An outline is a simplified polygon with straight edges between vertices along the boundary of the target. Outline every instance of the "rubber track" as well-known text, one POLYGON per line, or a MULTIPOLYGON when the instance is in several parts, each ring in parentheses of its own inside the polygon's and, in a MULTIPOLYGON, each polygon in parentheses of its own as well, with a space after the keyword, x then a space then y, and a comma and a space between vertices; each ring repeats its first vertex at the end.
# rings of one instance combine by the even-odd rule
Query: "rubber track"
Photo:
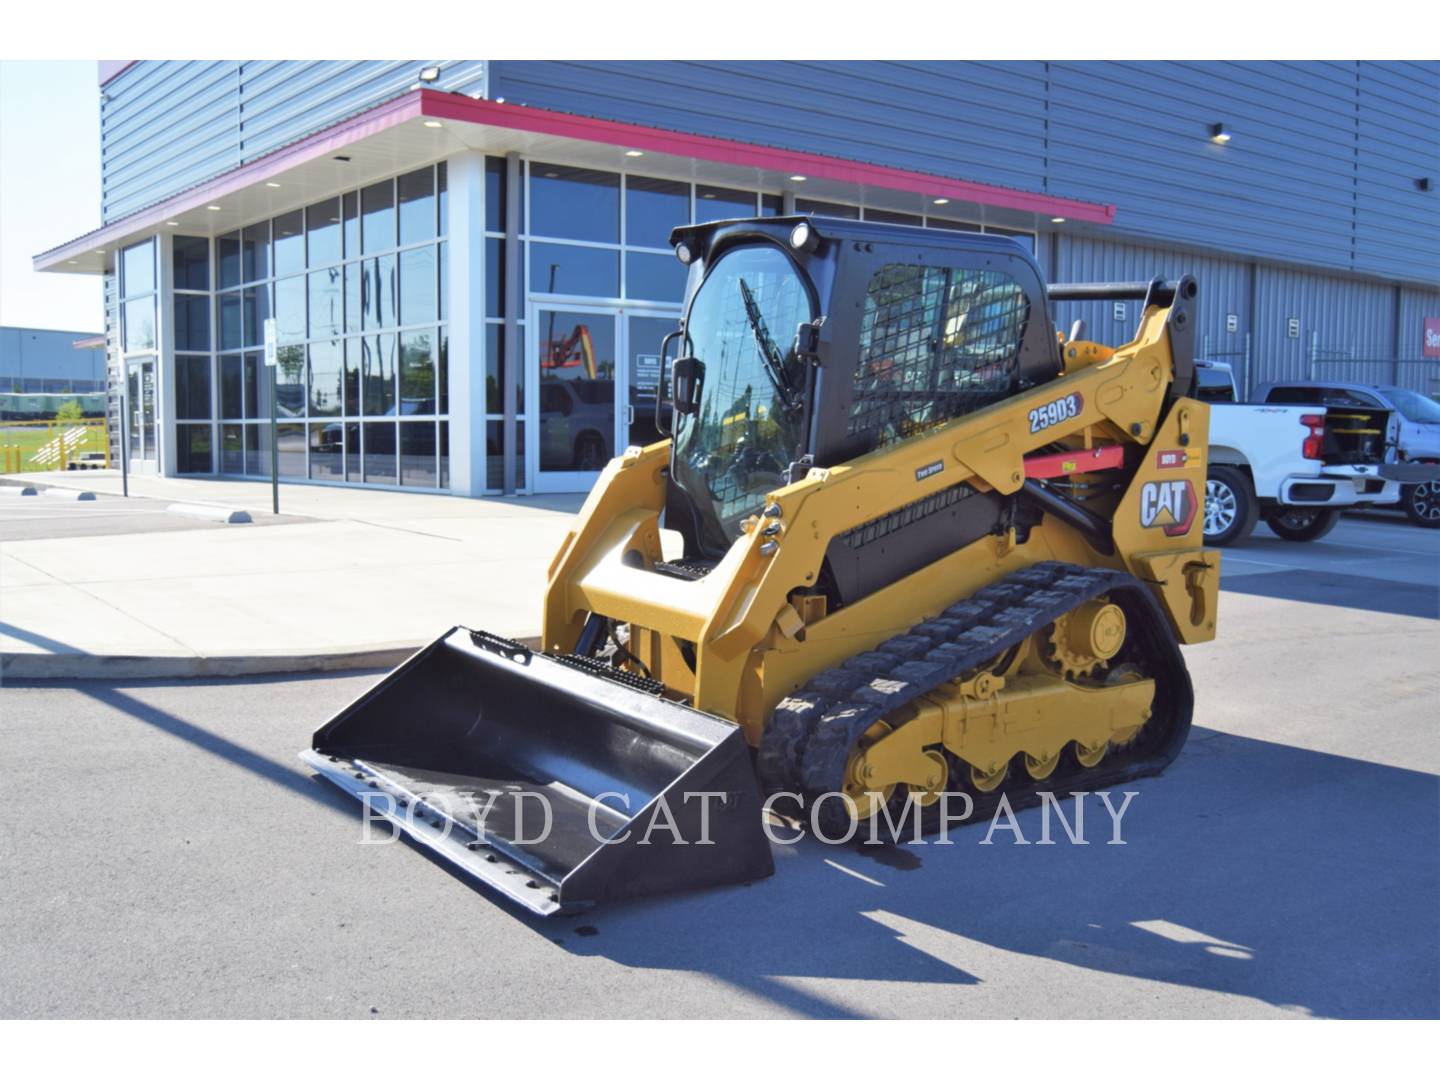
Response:
POLYGON ((757 764, 766 791, 803 791, 809 800, 841 788, 847 759, 860 736, 877 720, 943 684, 993 665, 1003 653, 1087 600, 1105 594, 1125 610, 1131 632, 1116 662, 1139 661, 1155 681, 1157 690, 1152 716, 1134 742, 1122 749, 1112 748, 1100 766, 1086 770, 1068 758, 1047 781, 1035 783, 1022 770, 989 798, 972 791, 978 812, 1005 793, 1014 808, 1038 802, 1043 790, 1068 792, 1081 775, 1091 790, 1158 773, 1175 758, 1188 735, 1194 696, 1187 669, 1164 615, 1149 589, 1127 572, 1044 561, 1010 575, 875 647, 813 677, 803 689, 778 703, 763 737, 757 764))

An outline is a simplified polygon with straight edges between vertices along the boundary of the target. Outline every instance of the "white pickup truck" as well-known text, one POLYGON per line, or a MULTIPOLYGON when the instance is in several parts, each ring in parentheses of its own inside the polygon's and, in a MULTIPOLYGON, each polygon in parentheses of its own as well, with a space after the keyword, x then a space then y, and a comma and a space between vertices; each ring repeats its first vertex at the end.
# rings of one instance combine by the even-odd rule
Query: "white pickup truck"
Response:
POLYGON ((1209 460, 1204 527, 1205 543, 1211 546, 1223 546, 1245 540, 1261 518, 1275 534, 1286 540, 1305 541, 1321 538, 1335 526, 1341 509, 1399 503, 1402 485, 1432 481, 1440 472, 1435 466, 1398 462, 1390 439, 1391 419, 1388 410, 1370 407, 1239 403, 1229 365, 1197 360, 1198 396, 1210 403, 1209 460))

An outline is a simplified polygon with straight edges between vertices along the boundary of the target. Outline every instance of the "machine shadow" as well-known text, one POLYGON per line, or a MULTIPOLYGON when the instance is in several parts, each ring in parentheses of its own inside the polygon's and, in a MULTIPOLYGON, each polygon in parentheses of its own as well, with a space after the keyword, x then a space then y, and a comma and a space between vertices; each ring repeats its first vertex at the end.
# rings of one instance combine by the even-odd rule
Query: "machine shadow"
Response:
POLYGON ((1307 603, 1331 605, 1383 613, 1440 619, 1440 586, 1417 584, 1321 570, 1281 570, 1267 573, 1254 573, 1222 578, 1222 591, 1278 599, 1295 600, 1307 603))
MULTIPOLYGON (((987 847, 985 823, 954 830, 954 846, 909 845, 881 860, 809 839, 777 858, 777 875, 765 882, 605 909, 584 918, 588 937, 566 930, 565 948, 637 967, 698 971, 807 1015, 858 1015, 793 983, 797 979, 936 983, 935 1015, 966 1015, 966 987, 1016 977, 1013 962, 1000 972, 996 950, 1099 971, 1245 997, 1323 1017, 1432 1017, 1440 1014, 1440 925, 1434 910, 1440 891, 1440 776, 1199 729, 1166 777, 1135 783, 1136 796, 1124 818, 1125 846, 1112 846, 1110 819, 1093 795, 1087 801, 1086 846, 1072 846, 1054 822, 1055 846, 1039 846, 1041 810, 1016 816, 1029 845, 998 829, 987 847)), ((535 926, 543 934, 568 924, 552 922, 535 926)))

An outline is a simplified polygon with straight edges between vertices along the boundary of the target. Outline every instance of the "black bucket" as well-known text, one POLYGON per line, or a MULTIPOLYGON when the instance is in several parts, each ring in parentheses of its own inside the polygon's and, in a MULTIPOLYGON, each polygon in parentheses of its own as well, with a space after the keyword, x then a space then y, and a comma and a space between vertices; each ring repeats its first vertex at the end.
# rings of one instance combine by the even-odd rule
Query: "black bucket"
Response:
POLYGON ((317 731, 304 759, 328 779, 366 803, 370 815, 390 822, 479 880, 540 914, 575 911, 611 900, 760 878, 774 872, 770 849, 761 821, 761 797, 742 730, 735 724, 662 698, 656 685, 591 661, 550 656, 493 635, 456 627, 410 659, 317 731))

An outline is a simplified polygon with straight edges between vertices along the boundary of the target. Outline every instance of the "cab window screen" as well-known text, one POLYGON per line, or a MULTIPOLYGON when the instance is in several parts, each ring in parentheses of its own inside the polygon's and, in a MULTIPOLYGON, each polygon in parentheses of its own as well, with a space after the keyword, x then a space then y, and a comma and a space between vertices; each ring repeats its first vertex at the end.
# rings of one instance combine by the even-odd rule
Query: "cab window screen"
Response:
POLYGON ((1029 302, 1022 287, 1004 272, 889 263, 876 273, 869 285, 861 328, 849 433, 870 435, 875 446, 890 443, 990 404, 1011 394, 1016 379, 1019 353, 1029 315, 1029 302))

